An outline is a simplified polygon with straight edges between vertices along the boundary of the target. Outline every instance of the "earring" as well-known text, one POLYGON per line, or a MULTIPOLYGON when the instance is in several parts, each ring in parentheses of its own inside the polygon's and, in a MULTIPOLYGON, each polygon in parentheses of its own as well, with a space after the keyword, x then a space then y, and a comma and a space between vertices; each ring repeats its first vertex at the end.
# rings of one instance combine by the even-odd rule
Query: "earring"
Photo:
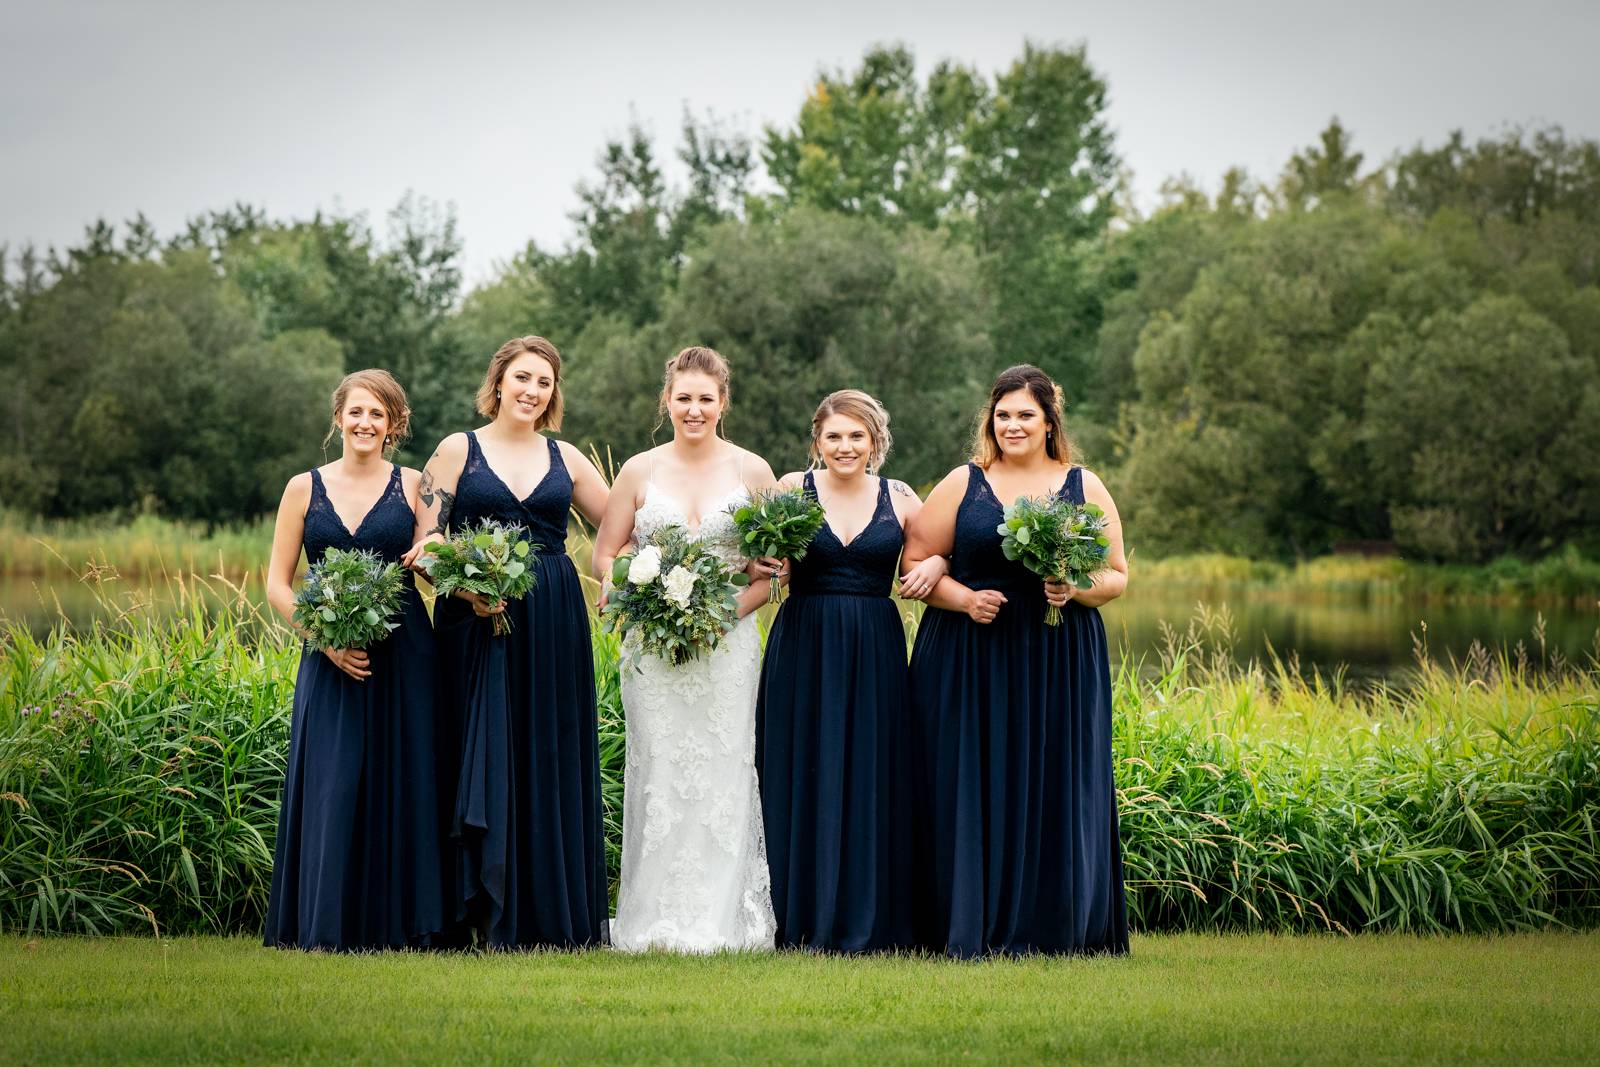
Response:
POLYGON ((501 399, 501 391, 498 389, 496 389, 495 394, 495 399, 501 399))

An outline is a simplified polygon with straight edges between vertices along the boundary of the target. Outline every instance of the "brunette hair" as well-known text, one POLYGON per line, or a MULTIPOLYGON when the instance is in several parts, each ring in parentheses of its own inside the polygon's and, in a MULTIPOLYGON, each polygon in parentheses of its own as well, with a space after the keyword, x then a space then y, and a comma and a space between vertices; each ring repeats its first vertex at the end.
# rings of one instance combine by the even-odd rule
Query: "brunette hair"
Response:
POLYGON ((561 386, 562 360, 557 348, 543 336, 529 335, 508 340, 494 353, 475 398, 476 410, 485 417, 493 419, 498 416, 501 401, 499 395, 500 384, 508 366, 519 357, 526 354, 536 355, 546 360, 552 369, 554 385, 551 397, 535 428, 540 429, 560 430, 564 408, 564 398, 561 386))
POLYGON ((322 443, 324 448, 341 432, 340 422, 341 412, 352 390, 356 388, 365 389, 376 397, 388 417, 389 429, 383 444, 383 456, 389 457, 409 435, 410 410, 404 389, 387 370, 373 368, 360 370, 347 374, 331 393, 331 419, 330 428, 322 443))
POLYGON ((892 437, 889 427, 889 415, 880 402, 865 392, 853 389, 834 391, 823 399, 816 410, 811 425, 811 441, 809 447, 809 457, 813 467, 822 463, 818 440, 823 423, 832 415, 842 415, 860 422, 867 430, 872 442, 872 449, 867 464, 868 473, 877 473, 883 465, 892 447, 892 437))
POLYGON ((1027 390, 1043 411, 1047 432, 1045 447, 1048 458, 1063 464, 1070 463, 1071 449, 1064 430, 1062 390, 1050 377, 1034 365, 1020 364, 1006 369, 996 378, 976 431, 972 460, 986 470, 1002 453, 995 435, 993 423, 995 407, 1003 397, 1019 390, 1027 390))
POLYGON ((729 386, 730 374, 729 367, 725 359, 713 349, 705 346, 692 346, 683 349, 665 362, 662 391, 658 402, 658 430, 667 415, 673 382, 679 374, 687 372, 700 372, 708 375, 716 382, 725 413, 729 404, 730 394, 729 386))

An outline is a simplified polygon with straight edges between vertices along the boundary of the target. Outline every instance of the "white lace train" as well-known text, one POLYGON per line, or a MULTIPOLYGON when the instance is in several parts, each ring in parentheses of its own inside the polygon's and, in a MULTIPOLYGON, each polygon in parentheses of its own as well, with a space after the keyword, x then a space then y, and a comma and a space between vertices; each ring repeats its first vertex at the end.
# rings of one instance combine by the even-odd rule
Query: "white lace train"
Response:
MULTIPOLYGON (((629 952, 657 948, 683 952, 773 948, 775 928, 756 771, 754 718, 761 654, 755 617, 749 616, 728 633, 713 652, 675 668, 653 657, 641 657, 638 671, 626 660, 622 667, 622 695, 626 716, 622 859, 617 914, 611 928, 612 945, 629 952)), ((635 535, 641 540, 668 523, 687 524, 670 500, 651 485, 636 516, 635 535)), ((742 565, 729 517, 715 512, 702 523, 701 539, 731 564, 742 565)))

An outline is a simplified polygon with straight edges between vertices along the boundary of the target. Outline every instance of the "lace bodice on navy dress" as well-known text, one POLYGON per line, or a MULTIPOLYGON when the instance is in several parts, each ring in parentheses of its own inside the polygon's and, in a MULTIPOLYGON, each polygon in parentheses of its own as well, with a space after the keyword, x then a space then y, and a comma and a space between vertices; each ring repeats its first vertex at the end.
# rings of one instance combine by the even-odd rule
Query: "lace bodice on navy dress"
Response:
MULTIPOLYGON (((971 589, 996 589, 1004 592, 1035 593, 1043 597, 1041 578, 1020 562, 1007 559, 1001 549, 1002 539, 996 528, 1004 519, 1004 509, 981 467, 971 462, 967 492, 958 509, 950 573, 952 578, 971 589)), ((1083 467, 1073 466, 1057 495, 1073 503, 1083 503, 1083 467)))
POLYGON ((519 525, 527 529, 540 554, 549 556, 564 555, 568 516, 573 494, 573 482, 563 460, 556 439, 546 438, 550 454, 549 468, 541 482, 525 497, 519 500, 489 465, 474 432, 468 431, 468 453, 458 484, 451 522, 454 527, 461 528, 488 518, 519 525))
POLYGON ((312 493, 304 518, 303 542, 308 562, 313 565, 319 562, 330 548, 371 550, 387 561, 397 561, 412 545, 415 522, 412 509, 405 496, 400 467, 394 464, 388 484, 379 499, 359 522, 354 531, 348 529, 331 502, 319 471, 311 469, 312 493))
MULTIPOLYGON (((903 543, 903 531, 890 499, 887 480, 880 477, 878 497, 873 515, 866 526, 847 544, 841 541, 828 522, 823 525, 803 558, 794 562, 789 591, 791 596, 828 595, 890 596, 903 543)), ((804 477, 804 491, 813 500, 818 499, 813 473, 807 470, 804 477)))

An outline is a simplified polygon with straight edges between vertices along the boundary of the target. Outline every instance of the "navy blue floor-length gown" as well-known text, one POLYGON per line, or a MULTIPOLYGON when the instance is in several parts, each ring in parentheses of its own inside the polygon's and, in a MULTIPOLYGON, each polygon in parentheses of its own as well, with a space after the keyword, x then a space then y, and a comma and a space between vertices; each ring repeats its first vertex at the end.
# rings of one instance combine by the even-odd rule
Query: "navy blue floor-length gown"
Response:
MULTIPOLYGON (((929 949, 961 957, 995 954, 1125 952, 1128 944, 1111 750, 1111 688, 1104 630, 1098 611, 1069 601, 1058 627, 1044 624, 1046 602, 1040 577, 1004 557, 998 531, 1004 512, 980 466, 970 464, 968 488, 958 510, 950 576, 972 589, 999 589, 1008 598, 993 622, 980 625, 961 612, 929 609, 922 620, 911 659, 912 719, 925 804, 918 847, 919 939, 929 949)), ((1082 468, 1073 467, 1061 491, 1069 500, 1083 502, 1082 468)))
MULTIPOLYGON (((867 526, 847 545, 825 524, 802 559, 794 562, 788 598, 776 616, 766 647, 757 708, 757 762, 779 945, 852 953, 912 945, 907 893, 911 862, 909 750, 907 746, 908 688, 904 629, 890 596, 904 537, 884 480, 880 478, 877 508, 867 526)), ((817 495, 811 472, 806 472, 805 491, 817 495)))
POLYGON ((452 819, 457 865, 454 891, 457 917, 485 929, 490 947, 587 947, 604 941, 609 901, 605 867, 593 655, 587 611, 577 571, 565 550, 565 536, 573 484, 555 440, 549 438, 550 471, 526 498, 519 501, 487 463, 474 433, 468 433, 468 456, 458 483, 451 524, 459 529, 488 518, 524 526, 537 546, 536 586, 530 594, 506 605, 512 631, 501 636, 461 598, 440 598, 434 605, 444 696, 461 720, 460 773, 452 819))
MULTIPOLYGON (((296 680, 287 771, 280 812, 264 941, 269 946, 354 950, 436 945, 446 926, 446 878, 437 803, 435 749, 435 681, 432 628, 419 593, 407 575, 398 628, 369 649, 370 678, 357 681, 343 672, 321 652, 303 652, 296 680)), ((311 471, 312 495, 305 516, 303 544, 309 561, 316 564, 330 548, 371 550, 395 562, 411 547, 414 521, 397 466, 384 493, 352 534, 334 510, 318 471, 311 471)))

